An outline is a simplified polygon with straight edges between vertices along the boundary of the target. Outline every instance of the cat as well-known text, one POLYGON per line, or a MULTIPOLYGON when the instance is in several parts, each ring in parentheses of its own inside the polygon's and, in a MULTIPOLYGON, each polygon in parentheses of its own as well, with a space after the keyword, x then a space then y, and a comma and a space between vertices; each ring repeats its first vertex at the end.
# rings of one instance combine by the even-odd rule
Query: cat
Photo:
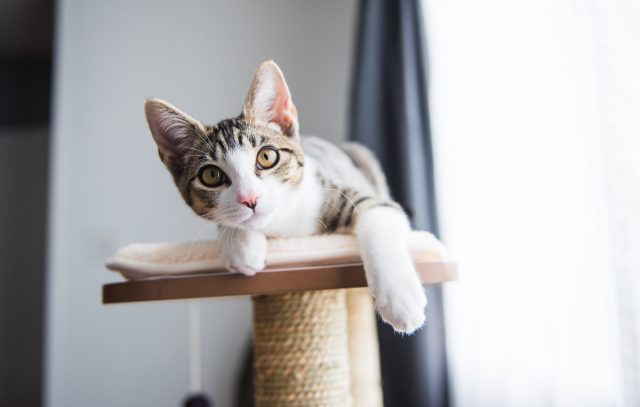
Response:
POLYGON ((363 146, 348 142, 341 148, 319 138, 299 135, 298 115, 282 72, 274 61, 266 61, 259 66, 255 73, 241 113, 238 117, 221 121, 213 126, 204 125, 165 101, 149 98, 145 104, 145 114, 161 160, 170 172, 177 187, 185 201, 198 215, 234 231, 221 240, 221 255, 229 270, 251 276, 264 268, 267 251, 267 237, 294 237, 328 233, 356 234, 362 256, 369 289, 381 318, 400 333, 412 333, 424 324, 427 300, 405 243, 410 226, 407 216, 400 206, 390 198, 385 178, 379 164, 372 153, 363 146))

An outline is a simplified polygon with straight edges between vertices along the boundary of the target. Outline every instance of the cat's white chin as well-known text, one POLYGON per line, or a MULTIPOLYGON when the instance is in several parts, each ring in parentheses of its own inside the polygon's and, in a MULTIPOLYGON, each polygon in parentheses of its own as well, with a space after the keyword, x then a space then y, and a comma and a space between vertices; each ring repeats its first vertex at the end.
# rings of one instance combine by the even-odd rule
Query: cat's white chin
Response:
POLYGON ((238 221, 238 226, 247 229, 254 230, 261 229, 265 227, 269 224, 273 217, 273 212, 254 212, 245 219, 239 222, 238 221))

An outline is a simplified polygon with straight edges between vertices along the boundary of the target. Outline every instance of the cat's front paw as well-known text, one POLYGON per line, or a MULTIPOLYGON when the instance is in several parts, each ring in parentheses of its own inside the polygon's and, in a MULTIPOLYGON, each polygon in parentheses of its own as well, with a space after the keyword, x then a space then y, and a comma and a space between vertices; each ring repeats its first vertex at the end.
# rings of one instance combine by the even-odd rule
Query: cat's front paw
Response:
POLYGON ((427 301, 423 290, 412 290, 404 288, 394 287, 387 287, 375 297, 376 307, 382 319, 393 327, 395 331, 407 334, 411 334, 423 326, 425 321, 425 308, 427 301))
POLYGON ((262 233, 252 232, 243 232, 224 246, 222 256, 224 260, 226 268, 233 272, 237 272, 251 277, 264 268, 266 264, 267 248, 267 239, 262 233))
POLYGON ((389 269, 383 274, 383 278, 377 281, 372 288, 377 310, 383 320, 392 326, 398 333, 411 334, 423 326, 425 321, 425 308, 427 304, 427 300, 424 290, 418 278, 409 256, 401 256, 396 258, 394 262, 398 265, 394 274, 388 273, 389 269))

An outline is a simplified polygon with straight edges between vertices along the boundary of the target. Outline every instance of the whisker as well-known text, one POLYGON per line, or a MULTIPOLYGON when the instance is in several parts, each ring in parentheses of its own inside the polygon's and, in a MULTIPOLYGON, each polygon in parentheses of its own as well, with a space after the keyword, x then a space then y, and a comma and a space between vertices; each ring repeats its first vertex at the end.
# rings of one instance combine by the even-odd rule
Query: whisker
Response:
POLYGON ((228 246, 226 247, 230 247, 233 242, 233 238, 236 230, 237 229, 232 227, 231 229, 231 233, 229 234, 227 242, 228 242, 228 246))
POLYGON ((186 257, 190 259, 191 253, 201 235, 210 227, 213 227, 213 225, 209 223, 205 223, 200 229, 196 235, 192 240, 191 244, 188 249, 186 257))
POLYGON ((218 253, 219 256, 220 254, 220 245, 223 239, 224 235, 228 230, 231 227, 227 225, 221 225, 223 228, 221 233, 219 233, 217 245, 217 247, 216 249, 218 253))
POLYGON ((201 135, 200 133, 200 139, 204 142, 205 146, 209 149, 209 152, 212 152, 214 149, 213 141, 208 137, 205 135, 201 135))
POLYGON ((342 216, 344 216, 344 214, 342 210, 328 201, 329 200, 326 200, 323 202, 331 206, 337 210, 341 215, 342 216))
POLYGON ((185 148, 192 150, 200 152, 206 152, 208 151, 201 149, 203 148, 192 146, 188 146, 185 148))
POLYGON ((338 189, 333 188, 329 188, 319 187, 322 189, 331 191, 335 191, 339 193, 347 199, 357 213, 359 213, 358 210, 357 206, 355 204, 348 196, 338 189))
POLYGON ((209 153, 209 152, 198 148, 192 147, 187 147, 187 149, 200 153, 204 155, 208 155, 209 153))
POLYGON ((322 226, 326 229, 324 230, 328 230, 328 227, 322 222, 318 219, 314 217, 313 219, 317 222, 322 226))

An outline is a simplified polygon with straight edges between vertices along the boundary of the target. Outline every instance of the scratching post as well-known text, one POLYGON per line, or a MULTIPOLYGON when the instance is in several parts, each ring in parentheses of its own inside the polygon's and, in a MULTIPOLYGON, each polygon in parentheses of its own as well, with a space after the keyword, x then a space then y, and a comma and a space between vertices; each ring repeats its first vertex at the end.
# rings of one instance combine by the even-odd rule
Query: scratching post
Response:
POLYGON ((366 288, 347 289, 346 301, 348 317, 348 343, 351 378, 351 392, 353 400, 353 407, 383 407, 383 402, 380 369, 379 352, 375 312, 372 298, 366 288))
POLYGON ((351 406, 351 398, 347 332, 347 317, 345 301, 345 290, 324 290, 278 295, 253 296, 254 322, 255 381, 255 406, 260 407, 283 406, 303 407, 320 406, 351 406))
POLYGON ((256 406, 331 406, 382 407, 381 381, 374 307, 367 289, 357 289, 307 292, 302 293, 253 297, 254 311, 255 397, 256 406))

